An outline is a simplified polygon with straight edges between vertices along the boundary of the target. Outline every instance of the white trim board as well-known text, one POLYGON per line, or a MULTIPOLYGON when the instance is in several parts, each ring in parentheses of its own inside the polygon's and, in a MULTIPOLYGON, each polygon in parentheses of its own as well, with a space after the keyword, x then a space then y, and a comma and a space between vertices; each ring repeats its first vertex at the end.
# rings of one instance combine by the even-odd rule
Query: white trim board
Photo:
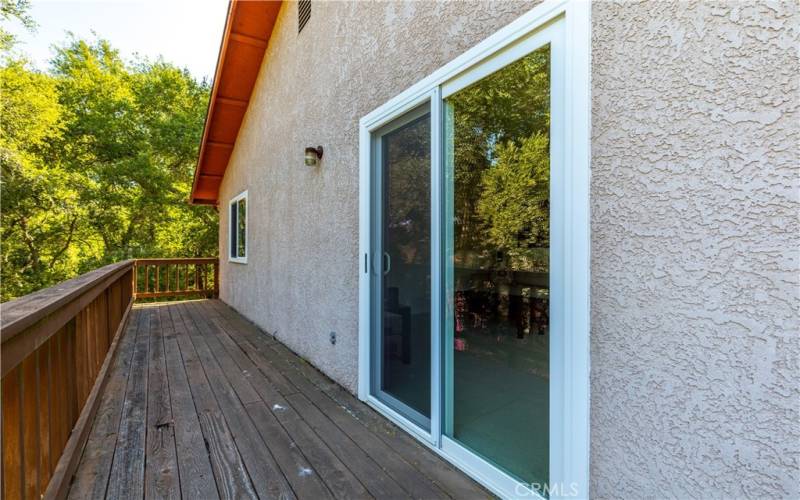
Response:
MULTIPOLYGON (((561 116, 553 121, 552 130, 562 138, 561 145, 550 152, 564 169, 555 186, 560 199, 559 219, 552 222, 552 228, 559 236, 562 247, 551 252, 551 265, 560 270, 557 313, 562 338, 558 347, 551 351, 551 370, 557 370, 558 385, 550 387, 560 395, 555 401, 551 396, 550 486, 556 488, 550 498, 563 495, 578 498, 589 498, 589 389, 590 247, 589 230, 590 134, 590 49, 591 9, 589 2, 574 0, 547 0, 538 6, 360 119, 359 142, 360 151, 359 192, 359 369, 358 396, 442 456, 467 472, 495 493, 503 497, 542 498, 529 489, 509 490, 509 482, 489 464, 442 434, 441 414, 432 411, 430 433, 423 431, 370 395, 370 280, 368 256, 371 250, 370 191, 372 180, 370 146, 373 132, 400 115, 426 101, 431 100, 433 147, 441 150, 441 98, 528 53, 539 44, 552 25, 560 25, 559 43, 553 45, 554 71, 562 75, 558 89, 553 91, 552 105, 559 107, 561 116)), ((432 163, 432 229, 440 233, 442 172, 441 158, 434 155, 432 163)), ((433 263, 432 286, 442 288, 441 264, 433 263)), ((443 248, 441 238, 432 238, 433 261, 439 260, 443 248)), ((433 352, 441 357, 441 336, 432 334, 437 340, 433 352)), ((431 377, 441 379, 441 374, 434 369, 431 377)), ((434 303, 432 313, 438 312, 434 303)))
POLYGON ((242 264, 247 264, 249 237, 249 225, 248 221, 250 210, 251 209, 248 197, 248 190, 245 190, 229 200, 228 205, 228 229, 227 242, 228 240, 227 253, 228 261, 233 263, 242 264), (245 253, 244 257, 235 256, 234 258, 231 254, 231 251, 234 246, 233 237, 233 231, 231 225, 231 209, 232 205, 237 204, 237 225, 238 223, 238 202, 243 199, 245 200, 245 253))

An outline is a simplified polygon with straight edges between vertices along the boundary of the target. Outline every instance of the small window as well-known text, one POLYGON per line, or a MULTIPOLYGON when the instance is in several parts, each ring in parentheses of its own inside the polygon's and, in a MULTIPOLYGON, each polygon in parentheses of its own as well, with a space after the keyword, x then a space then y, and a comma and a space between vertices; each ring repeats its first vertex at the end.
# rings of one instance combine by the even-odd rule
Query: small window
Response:
POLYGON ((231 200, 229 208, 230 212, 229 223, 230 236, 229 241, 229 258, 230 262, 246 263, 247 253, 247 190, 240 194, 231 200))
POLYGON ((311 12, 311 0, 298 0, 298 33, 300 33, 308 22, 310 18, 311 12))

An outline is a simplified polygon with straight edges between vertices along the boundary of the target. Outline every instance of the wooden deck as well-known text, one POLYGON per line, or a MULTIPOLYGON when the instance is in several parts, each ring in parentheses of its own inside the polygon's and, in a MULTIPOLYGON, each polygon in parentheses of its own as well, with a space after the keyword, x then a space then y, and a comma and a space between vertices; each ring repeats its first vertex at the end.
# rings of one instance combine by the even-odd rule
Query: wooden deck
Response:
POLYGON ((293 498, 307 499, 342 498, 445 498, 466 499, 490 497, 485 490, 362 403, 282 345, 216 299, 136 305, 119 344, 91 431, 69 491, 69 498, 187 498, 194 500, 213 498, 293 498))

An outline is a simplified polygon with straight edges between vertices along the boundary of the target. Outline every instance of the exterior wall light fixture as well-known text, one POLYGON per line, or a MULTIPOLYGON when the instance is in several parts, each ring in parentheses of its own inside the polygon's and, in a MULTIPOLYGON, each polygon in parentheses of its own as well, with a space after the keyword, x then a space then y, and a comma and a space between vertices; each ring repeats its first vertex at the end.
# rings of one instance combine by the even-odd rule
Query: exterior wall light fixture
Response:
POLYGON ((313 167, 318 165, 318 161, 322 158, 323 154, 323 146, 317 146, 316 148, 310 147, 305 147, 305 165, 308 166, 313 167))

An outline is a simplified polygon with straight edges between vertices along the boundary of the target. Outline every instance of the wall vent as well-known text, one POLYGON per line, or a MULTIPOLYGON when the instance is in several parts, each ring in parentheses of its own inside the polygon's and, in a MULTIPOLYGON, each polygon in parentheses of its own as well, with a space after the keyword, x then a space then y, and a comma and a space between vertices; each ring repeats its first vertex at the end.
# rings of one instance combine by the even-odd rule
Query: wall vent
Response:
POLYGON ((311 12, 311 0, 298 0, 298 33, 300 33, 308 22, 310 18, 311 12))

